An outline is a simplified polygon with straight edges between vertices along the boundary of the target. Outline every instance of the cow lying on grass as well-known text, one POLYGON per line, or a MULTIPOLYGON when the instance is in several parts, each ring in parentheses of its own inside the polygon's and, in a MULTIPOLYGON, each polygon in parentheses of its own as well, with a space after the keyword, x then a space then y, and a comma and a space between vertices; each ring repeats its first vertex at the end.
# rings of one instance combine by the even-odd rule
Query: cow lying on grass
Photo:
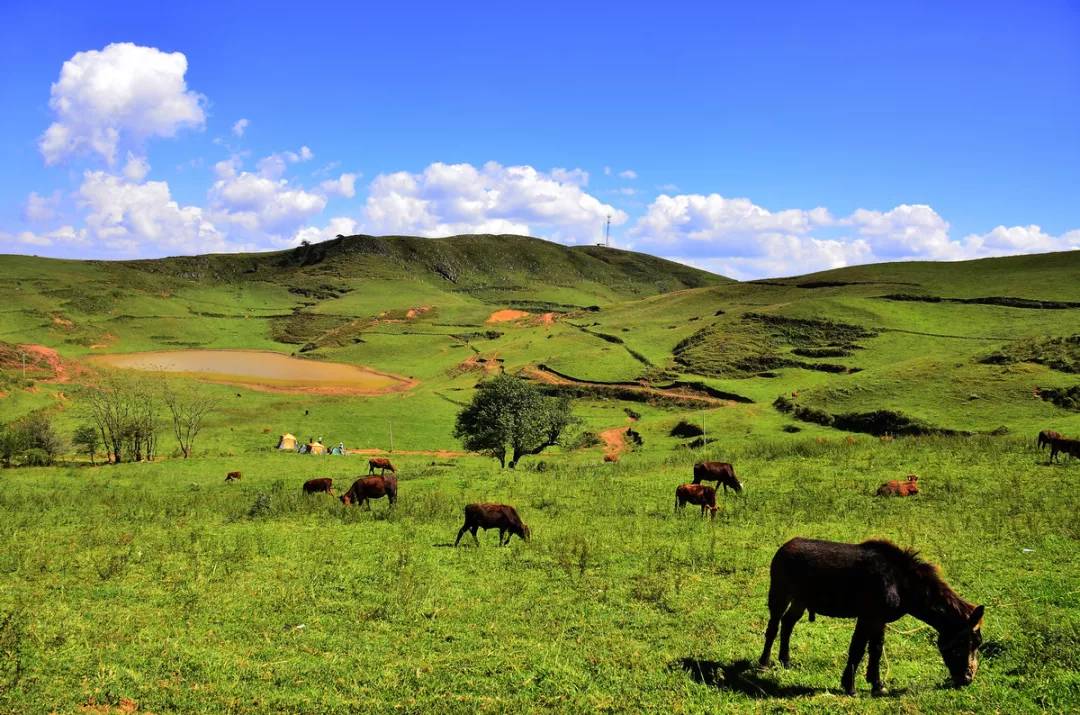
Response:
POLYGON ((677 487, 675 494, 676 499, 675 506, 676 512, 684 508, 686 503, 700 505, 702 517, 708 511, 714 519, 717 510, 716 501, 716 489, 710 486, 699 484, 683 484, 677 487))
POLYGON ((918 477, 913 474, 908 476, 906 480, 891 480, 881 485, 876 492, 877 496, 912 496, 919 493, 917 482, 918 477))
MULTIPOLYGON (((396 477, 369 476, 369 477, 357 479, 346 493, 339 498, 347 506, 354 504, 360 506, 370 499, 376 499, 387 496, 390 506, 396 505, 397 495, 397 481, 396 477)), ((368 505, 369 511, 372 506, 368 505)))
POLYGON ((332 478, 315 478, 305 482, 303 486, 303 492, 306 494, 327 493, 334 497, 333 482, 332 478))
POLYGON ((507 545, 514 534, 527 542, 530 538, 530 530, 521 520, 513 506, 493 503, 474 503, 466 506, 464 510, 465 521, 458 533, 454 543, 455 548, 466 531, 470 531, 477 546, 479 546, 477 535, 478 529, 499 529, 499 546, 507 545))

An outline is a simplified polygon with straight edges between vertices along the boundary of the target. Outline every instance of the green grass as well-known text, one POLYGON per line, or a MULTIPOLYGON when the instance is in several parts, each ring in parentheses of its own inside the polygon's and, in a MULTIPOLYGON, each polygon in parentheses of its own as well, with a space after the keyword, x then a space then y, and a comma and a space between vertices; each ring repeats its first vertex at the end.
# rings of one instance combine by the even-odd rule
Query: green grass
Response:
POLYGON ((1075 579, 1080 521, 1075 466, 1048 467, 1024 442, 927 439, 888 443, 862 438, 852 445, 843 441, 753 442, 712 455, 734 460, 748 487, 745 499, 726 498, 715 522, 672 513, 672 491, 687 478, 692 455, 641 452, 604 467, 593 458, 547 459, 547 471, 500 472, 478 458, 457 459, 453 466, 430 466, 430 458, 401 456, 400 503, 393 512, 381 501, 370 512, 344 508, 335 499, 300 496, 299 483, 314 475, 332 475, 345 486, 363 460, 275 454, 92 468, 23 469, 7 472, 0 498, 0 645, 16 660, 5 669, 0 706, 11 712, 75 711, 85 703, 114 704, 127 697, 149 712, 318 711, 502 712, 511 710, 715 712, 780 709, 796 712, 1038 712, 1080 708, 1080 597, 1075 579), (988 605, 984 635, 990 645, 974 685, 960 692, 941 687, 947 675, 927 630, 908 617, 889 627, 886 644, 888 698, 872 701, 863 682, 855 700, 837 694, 852 622, 826 618, 799 624, 793 639, 794 669, 748 673, 734 685, 698 683, 683 662, 705 669, 757 658, 765 625, 769 559, 784 539, 797 535, 846 540, 886 537, 921 550, 965 598, 988 605), (499 550, 488 532, 480 547, 451 548, 465 502, 492 499, 516 504, 533 531, 534 540, 499 550), (885 500, 871 496, 878 482, 917 472, 924 490, 917 498, 885 500), (242 466, 244 481, 225 486, 223 472, 242 466), (261 494, 269 497, 266 513, 250 515, 261 494))
POLYGON ((474 236, 440 240, 356 237, 295 251, 110 263, 0 256, 0 422, 44 409, 65 436, 87 420, 79 393, 88 354, 188 347, 269 349, 291 354, 312 341, 305 358, 363 365, 419 380, 409 392, 366 398, 269 393, 224 385, 201 386, 223 401, 185 462, 163 434, 162 460, 152 464, 5 470, 0 477, 0 712, 66 712, 131 697, 144 711, 667 711, 1036 712, 1080 708, 1076 460, 1051 468, 1030 446, 1041 428, 1080 436, 1080 412, 1037 398, 1033 387, 1076 391, 1072 337, 1080 333, 1080 310, 883 300, 889 293, 1080 302, 1080 252, 947 264, 908 263, 858 267, 765 283, 737 283, 638 254, 593 247, 567 248, 532 239, 474 236), (878 535, 921 548, 966 598, 988 604, 987 637, 993 644, 973 688, 940 690, 946 673, 926 633, 908 618, 889 630, 886 650, 892 698, 851 700, 835 695, 852 623, 824 618, 795 630, 795 669, 736 677, 732 664, 756 657, 764 627, 768 561, 782 541, 795 534, 853 541, 878 535), (644 441, 617 465, 600 465, 602 448, 545 451, 514 474, 482 459, 395 455, 402 464, 402 501, 393 513, 347 511, 331 500, 299 498, 302 480, 328 474, 346 482, 365 468, 362 458, 306 458, 272 451, 280 432, 369 447, 402 450, 458 450, 451 425, 484 372, 461 367, 473 355, 497 361, 509 372, 542 363, 576 378, 601 381, 699 382, 755 401, 706 411, 608 399, 577 399, 578 431, 627 426, 630 407, 644 441), (732 462, 749 486, 746 500, 729 499, 714 524, 671 515, 672 491, 702 454, 668 433, 680 420, 703 421, 713 456, 732 462), (798 405, 835 414, 894 410, 935 427, 976 432, 1007 428, 1006 437, 883 441, 793 419, 771 407, 775 397, 795 392, 798 405), (466 501, 501 499, 518 505, 537 538, 508 548, 448 549, 466 501), (41 370, 22 377, 18 344, 52 346, 67 360, 71 382, 48 382, 41 370), (484 322, 494 310, 522 305, 561 312, 555 324, 484 322), (878 483, 918 473, 925 492, 915 499, 883 501, 869 497, 878 483), (765 353, 792 361, 767 376, 728 367, 765 353), (833 344, 858 345, 842 357, 798 355, 833 344), (862 368, 849 375, 803 368, 794 361, 862 368), (699 331, 709 339, 677 356, 676 346, 699 331), (224 472, 240 468, 244 481, 225 487, 224 472), (248 516, 261 494, 268 513, 248 516))

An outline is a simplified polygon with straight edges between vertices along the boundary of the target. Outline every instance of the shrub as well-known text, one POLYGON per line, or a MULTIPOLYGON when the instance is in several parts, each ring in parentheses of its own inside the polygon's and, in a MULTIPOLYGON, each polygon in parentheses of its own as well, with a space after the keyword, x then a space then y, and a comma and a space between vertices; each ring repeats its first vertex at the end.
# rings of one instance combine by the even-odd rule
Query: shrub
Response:
POLYGON ((682 419, 670 431, 670 436, 680 438, 685 438, 696 437, 705 433, 700 426, 682 419))

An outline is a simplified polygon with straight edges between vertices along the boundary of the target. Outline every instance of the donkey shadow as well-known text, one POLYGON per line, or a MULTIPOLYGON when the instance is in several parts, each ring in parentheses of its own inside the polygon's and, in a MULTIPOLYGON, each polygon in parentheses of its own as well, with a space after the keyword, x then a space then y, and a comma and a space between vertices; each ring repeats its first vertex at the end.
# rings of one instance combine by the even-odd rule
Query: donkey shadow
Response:
MULTIPOLYGON (((680 660, 678 664, 695 682, 722 690, 739 693, 753 699, 780 698, 791 698, 830 693, 829 689, 795 685, 781 685, 771 679, 762 676, 764 671, 751 661, 743 659, 729 664, 687 657, 680 660)), ((907 688, 890 689, 883 697, 897 697, 907 693, 907 688)))
POLYGON ((762 677, 762 672, 755 664, 748 660, 741 660, 726 664, 720 662, 686 657, 677 662, 695 682, 722 690, 740 693, 753 699, 772 698, 790 698, 818 694, 828 691, 810 687, 794 685, 781 685, 770 679, 762 677))

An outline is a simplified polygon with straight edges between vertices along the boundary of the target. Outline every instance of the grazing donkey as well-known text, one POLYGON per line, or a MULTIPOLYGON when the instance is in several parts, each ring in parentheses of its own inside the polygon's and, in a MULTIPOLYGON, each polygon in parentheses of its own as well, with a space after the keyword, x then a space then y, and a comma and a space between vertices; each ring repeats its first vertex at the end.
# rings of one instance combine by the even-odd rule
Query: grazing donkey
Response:
POLYGON ((938 633, 938 649, 956 687, 971 684, 977 669, 984 606, 974 606, 958 596, 941 578, 936 567, 920 559, 914 550, 904 550, 887 541, 874 540, 853 544, 795 538, 782 545, 771 562, 768 604, 770 613, 760 665, 767 667, 778 628, 782 625, 779 659, 786 668, 790 663, 790 634, 806 610, 813 622, 815 613, 835 617, 857 619, 841 684, 847 695, 855 694, 855 676, 869 643, 869 661, 866 677, 875 695, 885 692, 879 671, 886 625, 908 614, 932 626, 938 633))

